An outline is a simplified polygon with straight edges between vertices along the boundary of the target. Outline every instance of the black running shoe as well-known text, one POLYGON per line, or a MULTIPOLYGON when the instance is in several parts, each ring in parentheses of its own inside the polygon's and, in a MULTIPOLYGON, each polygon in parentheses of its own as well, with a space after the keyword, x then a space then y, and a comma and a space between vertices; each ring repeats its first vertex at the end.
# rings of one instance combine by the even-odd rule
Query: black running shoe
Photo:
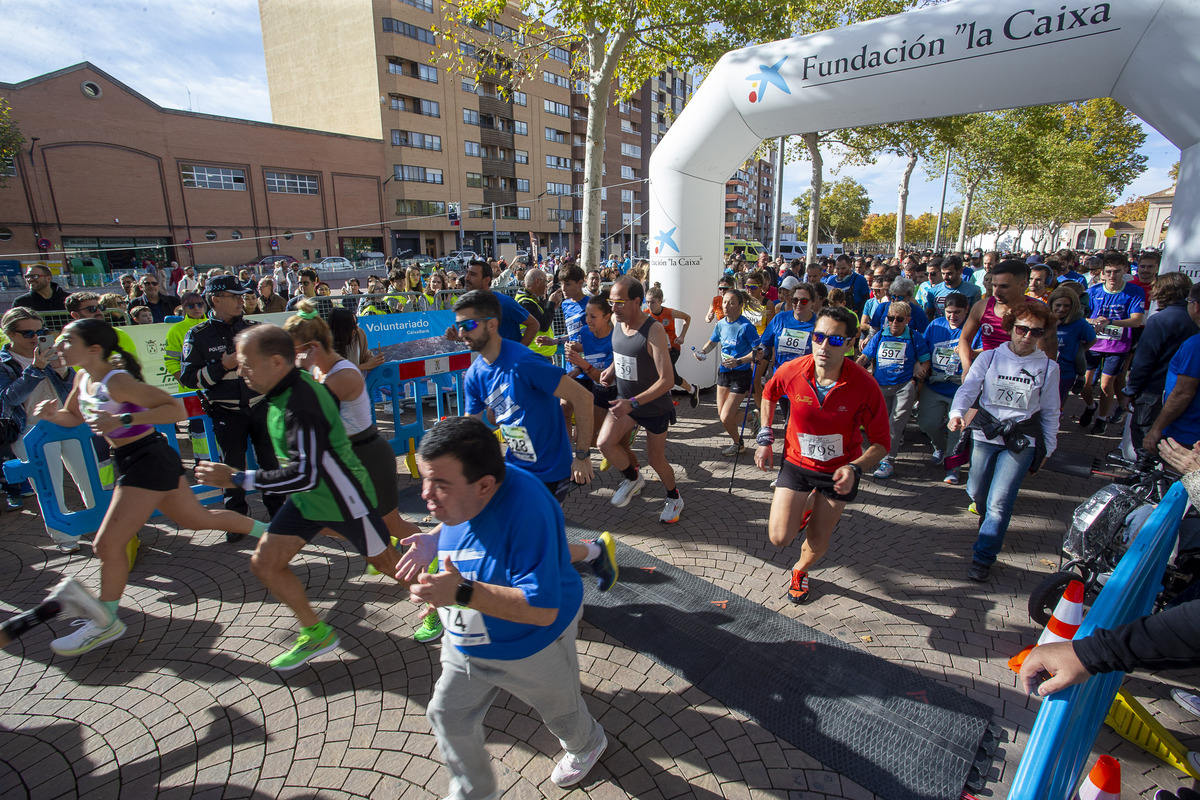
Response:
POLYGON ((1081 428, 1086 428, 1092 421, 1098 406, 1085 407, 1084 411, 1080 416, 1078 421, 1081 428))

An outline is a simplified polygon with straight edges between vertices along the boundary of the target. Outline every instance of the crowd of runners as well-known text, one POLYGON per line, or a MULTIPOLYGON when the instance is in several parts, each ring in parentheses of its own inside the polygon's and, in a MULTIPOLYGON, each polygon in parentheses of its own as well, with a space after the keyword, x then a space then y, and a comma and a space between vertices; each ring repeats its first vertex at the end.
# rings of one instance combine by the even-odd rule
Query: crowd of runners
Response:
POLYGON ((965 577, 985 582, 1002 546, 1022 480, 1054 454, 1061 426, 1076 423, 1118 448, 1191 448, 1200 437, 1200 288, 1179 272, 1158 276, 1158 253, 1145 251, 1134 261, 1114 250, 1085 257, 1067 250, 1043 255, 904 253, 887 260, 846 256, 811 264, 729 259, 707 314, 712 336, 687 342, 692 316, 666 306, 653 274, 615 274, 606 286, 571 262, 520 271, 523 290, 516 299, 491 290, 497 264, 471 261, 445 337, 478 354, 461 381, 466 416, 445 419, 427 430, 417 453, 423 498, 438 526, 428 531, 399 515, 395 455, 380 434, 362 372, 371 357, 361 339, 340 333, 333 310, 299 287, 283 327, 247 321, 249 285, 232 275, 212 275, 202 289, 206 312, 187 325, 177 357, 179 384, 199 391, 224 458, 195 466, 196 481, 225 490, 225 509, 204 509, 195 498, 181 456, 155 428, 185 421, 183 402, 141 381, 140 366, 113 326, 84 309, 63 329, 52 352, 38 347, 45 329, 36 309, 13 307, 0 323, 9 342, 0 353, 0 401, 19 431, 42 419, 67 427, 88 424, 113 461, 116 489, 92 546, 101 564, 98 600, 75 581, 63 581, 48 601, 3 629, 7 640, 66 611, 83 621, 50 646, 71 657, 116 641, 125 630, 118 611, 141 528, 156 508, 185 528, 225 530, 230 538, 257 537, 250 569, 297 618, 297 641, 270 664, 285 672, 339 646, 338 634, 313 608, 289 562, 318 535, 341 536, 378 572, 396 579, 418 605, 415 635, 420 641, 448 638, 429 714, 458 797, 487 797, 495 790, 480 723, 499 687, 536 707, 566 751, 552 778, 561 787, 581 780, 608 742, 581 699, 574 642, 582 601, 581 570, 605 592, 619 580, 615 541, 609 533, 568 545, 562 504, 605 469, 621 473, 610 502, 620 508, 648 489, 647 474, 633 447, 642 434, 645 459, 661 487, 660 523, 680 523, 686 508, 666 446, 679 402, 701 406, 700 390, 676 371, 681 358, 718 361, 712 416, 729 438, 720 453, 736 460, 754 439, 753 461, 773 492, 766 535, 776 547, 804 541, 784 592, 794 604, 813 597, 812 576, 863 480, 916 479, 912 449, 950 486, 961 482, 980 526, 965 577), (250 519, 247 491, 260 491, 269 522, 250 519), (1080 398, 1074 420, 1062 411, 1072 393, 1080 398), (247 468, 247 446, 254 447, 257 469, 247 468))

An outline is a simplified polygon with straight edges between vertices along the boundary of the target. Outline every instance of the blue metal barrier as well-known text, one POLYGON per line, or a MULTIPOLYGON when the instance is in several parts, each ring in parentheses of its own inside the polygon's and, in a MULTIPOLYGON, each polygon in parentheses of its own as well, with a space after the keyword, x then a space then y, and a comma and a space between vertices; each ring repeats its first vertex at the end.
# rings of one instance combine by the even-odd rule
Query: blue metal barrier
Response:
MULTIPOLYGON (((13 483, 31 479, 37 494, 44 522, 49 527, 74 536, 90 535, 98 530, 111 502, 112 487, 104 485, 92 445, 93 433, 87 425, 66 428, 41 420, 23 436, 28 461, 13 459, 3 463, 3 473, 6 481, 13 483), (96 504, 91 508, 69 511, 59 506, 50 475, 50 467, 42 448, 48 443, 71 439, 79 440, 84 451, 88 478, 96 504)), ((221 489, 197 484, 191 487, 203 505, 212 505, 222 501, 223 493, 221 489)), ((198 414, 188 419, 202 421, 210 454, 219 454, 208 415, 198 414)), ((174 424, 155 426, 177 453, 179 449, 174 424)), ((256 467, 252 448, 247 448, 248 467, 256 467)), ((186 399, 196 393, 192 392, 175 396, 186 399)), ((152 516, 159 516, 157 509, 152 516)))
MULTIPOLYGON (((1044 698, 1008 796, 1010 800, 1067 800, 1075 789, 1097 735, 1124 677, 1123 672, 1096 675, 1081 685, 1073 686, 1044 698)), ((1180 523, 1188 504, 1188 496, 1182 485, 1177 482, 1145 523, 1092 606, 1075 638, 1083 638, 1098 629, 1110 629, 1151 613, 1156 596, 1162 587, 1162 577, 1177 538, 1180 523)))
MULTIPOLYGON (((410 450, 410 439, 414 447, 419 444, 426 429, 422 413, 422 399, 431 396, 435 399, 436 417, 465 414, 462 379, 471 359, 471 353, 450 353, 433 357, 423 357, 385 363, 367 372, 366 390, 373 398, 382 395, 391 406, 394 425, 393 437, 388 442, 397 456, 407 455, 410 450), (402 404, 410 398, 416 410, 414 422, 401 424, 402 404), (454 409, 447 411, 446 391, 452 391, 455 395, 454 409), (428 391, 425 384, 430 380, 434 382, 433 392, 428 391)), ((376 414, 372 403, 372 414, 376 414)))

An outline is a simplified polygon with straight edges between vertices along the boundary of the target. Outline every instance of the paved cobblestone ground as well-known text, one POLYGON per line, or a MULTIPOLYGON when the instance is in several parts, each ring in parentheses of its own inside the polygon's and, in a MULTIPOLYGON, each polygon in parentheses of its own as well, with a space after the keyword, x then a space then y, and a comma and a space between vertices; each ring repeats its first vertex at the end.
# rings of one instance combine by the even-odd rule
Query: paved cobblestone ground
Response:
MULTIPOLYGON (((311 598, 342 635, 342 650, 282 678, 264 664, 293 636, 293 620, 249 574, 247 544, 229 545, 221 533, 180 531, 165 523, 148 526, 121 613, 129 631, 112 646, 74 659, 53 656, 48 641, 68 630, 63 620, 32 632, 0 656, 0 798, 349 798, 441 797, 447 785, 424 714, 438 670, 438 647, 413 642, 414 609, 387 578, 366 575, 361 561, 332 539, 306 549, 296 565, 311 598)), ((822 569, 814 575, 814 601, 795 608, 783 596, 798 544, 781 553, 765 539, 771 477, 742 462, 729 495, 731 460, 718 455, 723 445, 710 391, 695 413, 684 403, 668 449, 687 505, 679 525, 657 523, 663 493, 652 477, 646 493, 622 510, 608 504, 619 476, 600 475, 590 494, 570 497, 566 515, 576 523, 613 531, 620 539, 734 592, 988 703, 1006 736, 982 797, 1005 797, 1038 706, 1017 688, 1005 661, 1039 634, 1025 613, 1028 592, 1057 562, 1061 537, 1071 510, 1101 482, 1045 472, 1026 481, 1003 553, 988 586, 964 580, 976 526, 963 488, 941 485, 914 425, 892 480, 865 479, 859 499, 840 524, 822 569)), ((566 793, 548 781, 558 745, 527 707, 504 696, 487 716, 489 745, 506 798, 871 797, 869 793, 599 630, 584 624, 578 646, 587 702, 610 733, 611 749, 581 787, 566 793)), ((64 575, 98 585, 98 564, 87 546, 71 557, 52 549, 31 499, 23 512, 0 516, 0 613, 31 607, 64 575)), ((1168 699, 1171 685, 1198 685, 1196 672, 1132 676, 1126 684, 1171 732, 1200 750, 1200 723, 1168 699)), ((1094 749, 1122 759, 1126 798, 1192 782, 1103 728, 1094 749)), ((1097 456, 1117 441, 1082 436, 1069 419, 1061 445, 1097 456)))

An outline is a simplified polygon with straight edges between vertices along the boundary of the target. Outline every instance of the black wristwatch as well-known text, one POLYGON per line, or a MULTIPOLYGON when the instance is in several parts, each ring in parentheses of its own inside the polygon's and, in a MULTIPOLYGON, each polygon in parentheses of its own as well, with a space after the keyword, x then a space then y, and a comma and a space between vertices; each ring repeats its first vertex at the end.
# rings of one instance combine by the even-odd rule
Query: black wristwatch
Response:
POLYGON ((580 460, 590 460, 591 450, 589 449, 582 449, 580 450, 575 450, 574 455, 575 459, 580 460))
POLYGON ((120 415, 119 420, 122 426, 129 427, 133 425, 133 417, 132 413, 124 413, 120 415))
POLYGON ((636 397, 637 396, 632 396, 629 400, 631 407, 635 409, 640 407, 640 405, 636 397))
POLYGON ((852 462, 848 462, 846 466, 850 468, 855 472, 856 476, 861 478, 862 474, 862 467, 852 462))
POLYGON ((469 606, 473 594, 474 584, 473 580, 464 579, 458 586, 455 595, 455 604, 461 606, 465 607, 469 606))

